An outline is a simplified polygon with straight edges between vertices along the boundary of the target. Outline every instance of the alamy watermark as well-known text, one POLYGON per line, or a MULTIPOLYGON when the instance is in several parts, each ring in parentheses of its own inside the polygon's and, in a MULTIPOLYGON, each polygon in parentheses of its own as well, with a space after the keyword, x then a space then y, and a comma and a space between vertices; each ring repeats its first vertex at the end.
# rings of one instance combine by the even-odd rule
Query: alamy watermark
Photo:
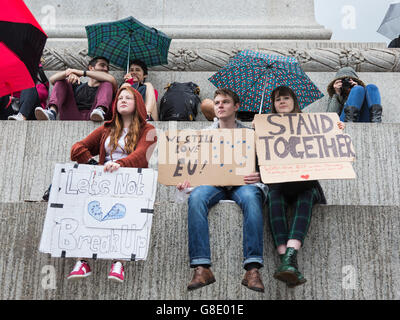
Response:
POLYGON ((56 271, 54 266, 50 265, 46 265, 42 267, 41 274, 43 275, 41 281, 42 289, 45 290, 54 290, 57 288, 56 283, 56 279, 57 279, 56 275, 56 271))
POLYGON ((41 9, 41 13, 43 16, 40 21, 41 26, 45 29, 50 30, 48 29, 54 30, 56 27, 56 8, 52 5, 44 5, 41 9))
POLYGON ((341 12, 343 16, 341 23, 343 29, 348 30, 353 30, 357 28, 356 17, 356 9, 354 6, 350 5, 345 5, 344 7, 343 5, 341 12))

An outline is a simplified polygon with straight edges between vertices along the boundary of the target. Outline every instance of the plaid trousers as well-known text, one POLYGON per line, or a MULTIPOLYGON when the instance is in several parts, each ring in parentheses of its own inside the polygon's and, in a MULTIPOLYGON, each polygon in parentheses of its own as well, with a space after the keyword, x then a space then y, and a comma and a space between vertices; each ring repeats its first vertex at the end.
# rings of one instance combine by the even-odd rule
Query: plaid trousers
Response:
POLYGON ((311 219, 312 213, 312 208, 314 204, 319 202, 320 198, 320 195, 317 188, 315 187, 303 191, 294 196, 287 196, 284 191, 277 189, 270 189, 268 195, 269 217, 270 226, 274 241, 276 247, 283 244, 286 244, 289 239, 297 239, 303 243, 307 233, 311 219), (294 202, 294 214, 290 229, 288 232, 288 222, 286 216, 288 206, 290 202, 294 202))

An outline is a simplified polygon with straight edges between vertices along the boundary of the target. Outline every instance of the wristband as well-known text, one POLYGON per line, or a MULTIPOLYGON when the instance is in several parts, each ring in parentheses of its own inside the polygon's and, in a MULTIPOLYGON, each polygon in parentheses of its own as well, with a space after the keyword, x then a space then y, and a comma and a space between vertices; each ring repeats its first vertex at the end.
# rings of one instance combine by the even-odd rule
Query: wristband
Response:
POLYGON ((86 70, 84 70, 83 73, 83 77, 86 77, 86 70))

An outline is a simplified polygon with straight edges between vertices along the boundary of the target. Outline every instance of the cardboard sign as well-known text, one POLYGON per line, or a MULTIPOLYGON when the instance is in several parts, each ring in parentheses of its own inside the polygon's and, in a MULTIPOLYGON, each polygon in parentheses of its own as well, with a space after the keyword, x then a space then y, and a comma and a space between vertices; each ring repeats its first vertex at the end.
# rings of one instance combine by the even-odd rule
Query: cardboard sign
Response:
POLYGON ((337 124, 340 120, 336 113, 290 113, 286 114, 264 114, 255 116, 256 146, 262 181, 268 183, 325 179, 355 179, 356 175, 351 164, 355 157, 355 153, 350 136, 344 133, 339 129, 337 124))
POLYGON ((256 139, 258 160, 260 165, 304 163, 338 162, 343 161, 354 161, 355 153, 350 136, 343 133, 336 124, 340 121, 337 113, 288 113, 286 114, 271 114, 255 115, 255 121, 256 139))
POLYGON ((227 186, 244 185, 244 176, 255 171, 255 154, 254 131, 250 129, 215 129, 213 130, 173 130, 167 131, 160 135, 158 155, 159 182, 165 185, 176 185, 186 180, 188 180, 192 186, 205 185, 227 186))
POLYGON ((79 165, 69 163, 67 164, 56 164, 51 189, 46 217, 39 249, 42 253, 49 253, 54 257, 74 257, 112 259, 131 260, 146 260, 149 245, 154 203, 157 184, 157 172, 151 169, 120 168, 112 173, 103 172, 103 166, 79 165))

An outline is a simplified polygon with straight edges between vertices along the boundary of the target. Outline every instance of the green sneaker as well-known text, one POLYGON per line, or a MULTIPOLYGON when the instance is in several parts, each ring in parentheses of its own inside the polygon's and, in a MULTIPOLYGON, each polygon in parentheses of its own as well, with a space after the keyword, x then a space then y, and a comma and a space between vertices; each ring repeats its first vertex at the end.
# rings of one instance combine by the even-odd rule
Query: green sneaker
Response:
POLYGON ((297 250, 289 247, 286 250, 285 254, 280 255, 281 263, 277 270, 274 274, 274 278, 284 282, 291 288, 296 287, 294 286, 300 285, 306 282, 306 280, 303 276, 298 269, 297 260, 297 250))

